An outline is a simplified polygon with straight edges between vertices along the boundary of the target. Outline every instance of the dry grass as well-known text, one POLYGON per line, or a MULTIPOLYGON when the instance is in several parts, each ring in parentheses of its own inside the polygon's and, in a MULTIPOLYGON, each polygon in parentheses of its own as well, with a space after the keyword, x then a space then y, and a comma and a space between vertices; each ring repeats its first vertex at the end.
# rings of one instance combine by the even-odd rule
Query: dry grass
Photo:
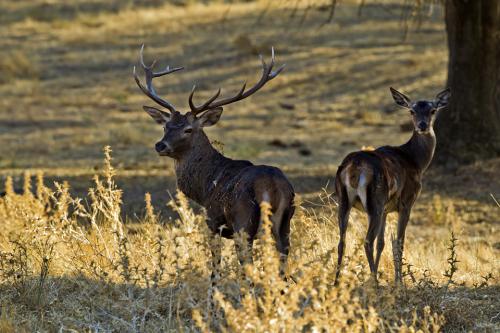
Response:
POLYGON ((29 177, 25 176, 24 195, 14 195, 10 179, 6 185, 6 196, 0 200, 0 217, 4 222, 0 245, 1 327, 6 331, 88 331, 150 332, 181 330, 263 332, 342 331, 346 332, 415 331, 428 332, 474 330, 494 331, 497 326, 498 297, 496 259, 488 245, 477 249, 485 258, 472 271, 468 258, 472 249, 468 245, 453 239, 447 244, 440 239, 429 239, 418 245, 410 238, 405 257, 406 268, 405 287, 393 287, 391 259, 385 254, 381 266, 382 274, 378 288, 369 280, 362 248, 363 230, 358 216, 354 217, 348 241, 349 251, 339 286, 334 286, 334 255, 337 236, 335 223, 336 205, 326 196, 322 197, 323 205, 315 209, 300 208, 293 221, 291 253, 288 272, 295 282, 285 282, 279 278, 279 261, 269 229, 268 206, 263 202, 263 226, 255 251, 255 264, 240 268, 230 241, 224 241, 223 262, 217 269, 220 275, 215 291, 210 289, 210 248, 214 239, 204 224, 205 215, 194 213, 181 193, 168 204, 178 217, 169 224, 160 224, 147 194, 145 213, 140 223, 130 227, 120 217, 122 193, 115 184, 109 149, 105 149, 106 156, 102 176, 94 176, 94 184, 85 201, 69 196, 67 184, 56 184, 57 190, 53 192, 44 186, 42 174, 37 175, 37 183, 33 190, 29 177), (441 259, 430 266, 419 266, 417 258, 427 252, 429 244, 433 244, 434 258, 441 259), (217 307, 210 311, 210 296, 213 292, 217 307))
POLYGON ((25 54, 19 51, 15 51, 6 54, 0 61, 0 71, 2 74, 0 78, 0 83, 7 83, 14 80, 18 79, 25 80, 36 80, 39 75, 39 71, 37 63, 33 59, 29 59, 25 54))

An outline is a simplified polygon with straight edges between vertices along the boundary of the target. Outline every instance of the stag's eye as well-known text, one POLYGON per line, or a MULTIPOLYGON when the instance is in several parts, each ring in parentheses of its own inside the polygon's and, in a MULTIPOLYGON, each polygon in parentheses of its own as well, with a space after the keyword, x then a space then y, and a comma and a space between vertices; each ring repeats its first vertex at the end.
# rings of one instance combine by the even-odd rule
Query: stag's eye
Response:
POLYGON ((432 109, 431 112, 432 116, 433 115, 435 114, 437 110, 436 109, 432 109))
POLYGON ((192 133, 192 128, 188 128, 184 130, 184 133, 192 133))
POLYGON ((415 115, 415 111, 414 110, 410 110, 410 114, 413 115, 415 115))

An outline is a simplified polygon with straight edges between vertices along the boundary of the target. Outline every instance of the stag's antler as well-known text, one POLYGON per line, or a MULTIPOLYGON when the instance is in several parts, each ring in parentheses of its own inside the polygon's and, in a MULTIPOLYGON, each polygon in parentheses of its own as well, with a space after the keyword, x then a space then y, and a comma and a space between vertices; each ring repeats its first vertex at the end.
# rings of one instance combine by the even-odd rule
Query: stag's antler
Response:
POLYGON ((153 86, 152 82, 153 78, 154 78, 169 74, 183 69, 183 67, 178 67, 170 69, 168 65, 165 70, 158 72, 154 72, 153 70, 156 63, 155 59, 149 67, 145 65, 143 56, 144 44, 143 44, 140 51, 140 64, 143 69, 145 73, 146 87, 144 87, 139 78, 136 72, 136 67, 134 66, 133 72, 136 83, 143 92, 145 94, 157 103, 171 111, 172 113, 177 112, 175 108, 172 104, 158 96, 153 86))
POLYGON ((223 99, 216 101, 219 96, 221 92, 220 87, 217 92, 204 103, 200 106, 196 106, 193 101, 193 97, 196 89, 196 84, 193 88, 189 97, 189 103, 192 113, 196 115, 204 111, 232 103, 243 99, 253 94, 263 87, 266 83, 274 78, 284 69, 285 65, 283 65, 276 70, 277 71, 272 71, 273 66, 275 61, 274 48, 272 48, 272 53, 271 62, 269 66, 266 64, 261 55, 259 56, 262 63, 263 71, 261 79, 251 88, 245 91, 246 85, 246 81, 243 85, 239 92, 234 96, 229 98, 223 99))

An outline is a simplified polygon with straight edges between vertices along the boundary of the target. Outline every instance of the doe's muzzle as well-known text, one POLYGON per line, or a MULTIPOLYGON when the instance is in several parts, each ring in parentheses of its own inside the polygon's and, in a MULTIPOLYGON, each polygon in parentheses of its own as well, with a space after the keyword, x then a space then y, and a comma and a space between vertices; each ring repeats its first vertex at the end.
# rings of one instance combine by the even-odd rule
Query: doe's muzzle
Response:
POLYGON ((428 127, 427 123, 424 122, 420 122, 418 125, 419 130, 424 131, 426 131, 428 127))

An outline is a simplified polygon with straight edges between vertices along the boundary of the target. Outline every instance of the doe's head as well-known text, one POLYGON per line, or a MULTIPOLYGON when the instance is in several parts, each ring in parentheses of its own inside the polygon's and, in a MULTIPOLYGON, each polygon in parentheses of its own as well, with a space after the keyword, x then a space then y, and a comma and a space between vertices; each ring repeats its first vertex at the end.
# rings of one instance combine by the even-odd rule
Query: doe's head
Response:
POLYGON ((255 85, 247 90, 245 82, 237 94, 231 97, 219 99, 221 89, 201 105, 197 106, 193 101, 194 94, 196 90, 196 86, 194 86, 189 97, 189 104, 191 111, 183 114, 176 110, 174 106, 169 102, 158 96, 153 86, 153 79, 157 77, 163 76, 183 69, 183 67, 173 68, 167 67, 162 71, 154 72, 155 61, 149 66, 145 65, 143 57, 144 44, 140 51, 139 61, 145 75, 146 86, 142 84, 136 72, 136 68, 134 66, 134 78, 138 86, 144 94, 163 107, 169 112, 145 105, 143 108, 156 122, 164 127, 164 135, 162 139, 156 143, 155 148, 159 155, 164 156, 176 157, 191 149, 199 137, 203 127, 211 126, 217 123, 223 111, 222 106, 241 100, 248 97, 256 92, 280 73, 284 69, 284 65, 273 71, 274 61, 275 63, 274 51, 273 47, 271 61, 268 66, 261 56, 262 68, 262 75, 259 81, 255 85))
POLYGON ((411 115, 415 131, 420 134, 424 134, 428 133, 433 129, 433 125, 438 111, 446 107, 452 92, 449 87, 436 95, 435 99, 430 101, 426 100, 419 100, 413 103, 409 97, 391 87, 389 88, 395 101, 395 103, 409 110, 411 115))

